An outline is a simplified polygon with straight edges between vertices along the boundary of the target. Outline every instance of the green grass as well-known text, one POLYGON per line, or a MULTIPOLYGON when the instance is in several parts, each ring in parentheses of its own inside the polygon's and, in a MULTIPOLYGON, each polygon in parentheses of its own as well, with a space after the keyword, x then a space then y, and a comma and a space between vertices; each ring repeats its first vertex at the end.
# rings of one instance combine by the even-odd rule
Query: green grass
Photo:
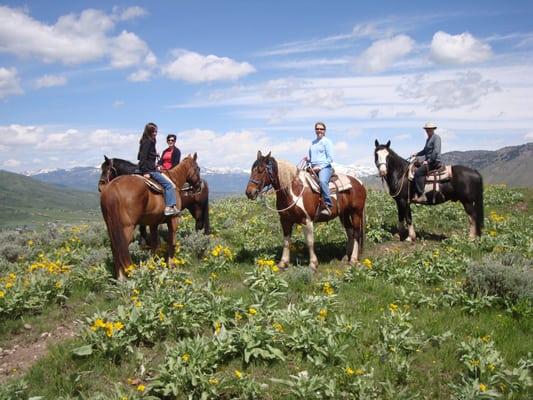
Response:
MULTIPOLYGON (((474 338, 484 338, 492 343, 508 369, 515 368, 533 347, 533 319, 531 314, 515 315, 501 302, 483 305, 484 298, 471 299, 460 284, 453 290, 455 282, 465 280, 466 265, 487 256, 496 257, 510 252, 531 258, 533 235, 531 226, 533 190, 510 191, 501 187, 486 189, 486 234, 474 243, 467 240, 466 217, 460 205, 450 203, 437 207, 417 207, 414 211, 415 226, 421 239, 414 244, 399 241, 386 231, 396 225, 396 212, 391 199, 375 192, 370 192, 368 209, 369 227, 364 257, 372 260, 373 266, 350 269, 338 260, 343 254, 344 234, 338 221, 315 226, 316 252, 321 262, 318 274, 311 274, 305 266, 308 259, 301 230, 294 231, 293 266, 278 276, 289 284, 277 305, 255 304, 260 293, 244 284, 245 278, 259 273, 253 262, 257 258, 280 259, 281 237, 277 216, 256 203, 240 199, 220 200, 210 209, 214 236, 211 241, 230 248, 235 258, 227 270, 210 270, 204 257, 210 258, 214 243, 198 259, 182 246, 180 255, 188 260, 186 266, 167 277, 157 268, 152 272, 136 272, 126 285, 90 285, 82 288, 74 276, 84 277, 89 282, 99 282, 96 273, 82 272, 95 263, 110 268, 109 243, 99 236, 105 234, 102 225, 77 234, 81 242, 66 256, 73 266, 73 283, 65 303, 49 302, 38 314, 24 314, 18 319, 4 319, 0 325, 0 347, 7 346, 20 332, 25 322, 33 325, 32 334, 50 330, 62 323, 107 312, 116 319, 119 305, 133 312, 132 288, 143 288, 150 282, 150 290, 140 290, 145 308, 155 304, 152 323, 159 324, 157 312, 184 292, 202 296, 213 271, 218 273, 206 299, 220 299, 197 317, 201 325, 188 336, 212 340, 215 323, 222 320, 228 332, 259 324, 262 333, 271 328, 273 323, 287 317, 287 306, 305 307, 309 296, 318 296, 329 305, 327 319, 311 316, 317 329, 336 329, 335 318, 342 317, 357 328, 355 336, 336 339, 347 346, 339 356, 341 361, 331 361, 321 365, 313 362, 300 351, 284 351, 285 361, 256 360, 245 364, 241 353, 231 353, 218 361, 213 374, 203 378, 216 377, 219 393, 246 393, 241 385, 256 382, 269 385, 259 397, 264 399, 293 398, 311 398, 311 394, 298 396, 289 386, 271 379, 292 380, 289 376, 305 371, 321 380, 316 390, 325 390, 329 381, 342 385, 347 379, 346 368, 372 370, 374 374, 365 378, 377 391, 374 398, 408 398, 447 399, 457 395, 449 383, 459 384, 468 377, 458 353, 460 345, 474 338), (382 331, 410 325, 404 337, 381 338, 382 331), (324 281, 333 284, 335 296, 330 298, 324 294, 324 281), (233 311, 240 308, 244 320, 235 323, 233 311), (182 282, 187 276, 198 285, 194 290, 182 282), (258 316, 247 316, 246 311, 253 305, 258 308, 258 316), (412 351, 401 352, 402 344, 415 343, 412 351), (234 376, 234 370, 242 371, 246 378, 239 382, 234 376), (160 282, 166 279, 177 288, 173 292, 160 282), (400 362, 405 362, 407 370, 400 370, 400 362), (415 300, 431 301, 419 306, 415 300), (420 267, 419 260, 431 260, 420 267), (408 302, 402 293, 402 288, 408 293, 408 302), (410 313, 403 321, 402 311, 410 313), (383 354, 390 346, 398 348, 383 354), (432 258, 436 250, 441 256, 432 258), (503 222, 495 220, 503 215, 503 222)), ((9 384, 26 383, 25 396, 96 398, 136 398, 142 394, 130 381, 137 379, 149 388, 166 359, 166 351, 183 345, 182 338, 172 327, 161 331, 155 339, 133 341, 117 359, 95 350, 90 357, 73 356, 72 350, 88 343, 86 335, 57 344, 20 379, 9 384)), ((40 251, 51 256, 70 241, 67 231, 59 235, 52 244, 42 239, 20 263, 0 263, 0 277, 11 271, 22 271, 40 251)), ((194 230, 191 217, 184 217, 178 236, 185 237, 194 230)), ((146 252, 132 245, 136 259, 155 265, 146 252)), ((513 398, 526 398, 533 394, 529 385, 513 398)), ((0 395, 15 396, 14 386, 7 386, 0 395)), ((286 336, 299 327, 286 325, 286 336)), ((90 322, 81 328, 90 331, 90 322)), ((163 315, 171 319, 168 309, 163 315)), ((184 392, 176 398, 187 398, 184 392)))

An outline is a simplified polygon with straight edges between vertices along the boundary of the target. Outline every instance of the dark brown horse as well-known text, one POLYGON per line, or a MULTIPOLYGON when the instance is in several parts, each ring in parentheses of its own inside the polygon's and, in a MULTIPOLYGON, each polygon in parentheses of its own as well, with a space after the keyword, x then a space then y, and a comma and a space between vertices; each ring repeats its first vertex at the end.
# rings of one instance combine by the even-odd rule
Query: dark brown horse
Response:
MULTIPOLYGON (((395 200, 398 211, 398 228, 401 238, 406 237, 406 241, 413 241, 417 238, 413 225, 410 205, 414 191, 414 182, 409 181, 408 176, 409 162, 390 149, 390 140, 385 144, 380 144, 376 139, 374 153, 375 163, 381 177, 387 182, 389 193, 395 200), (404 221, 407 225, 408 233, 404 236, 404 221)), ((484 219, 483 194, 483 180, 481 175, 478 171, 460 165, 451 166, 452 176, 449 181, 440 183, 440 191, 433 190, 427 193, 429 202, 424 203, 429 205, 442 203, 450 200, 461 202, 469 219, 469 235, 472 239, 481 235, 484 219)))
POLYGON ((310 268, 315 271, 318 266, 318 260, 314 250, 314 222, 322 222, 330 220, 338 216, 344 226, 347 236, 346 258, 352 265, 356 263, 362 251, 364 235, 364 210, 366 199, 366 190, 360 181, 352 177, 348 177, 351 185, 351 189, 338 193, 333 199, 332 215, 327 217, 319 215, 321 196, 312 190, 304 177, 305 171, 300 171, 293 165, 285 161, 280 160, 276 161, 270 154, 263 156, 259 150, 257 159, 252 166, 251 175, 245 191, 248 198, 254 200, 262 191, 270 186, 276 191, 276 210, 279 215, 284 237, 282 258, 278 264, 279 268, 286 268, 290 260, 290 247, 293 224, 303 224, 306 242, 309 250, 310 268))
MULTIPOLYGON (((206 235, 210 233, 209 208, 209 188, 206 180, 202 179, 200 189, 196 190, 191 188, 185 189, 181 188, 178 193, 181 200, 181 209, 188 209, 195 220, 195 227, 196 231, 203 230, 206 235)), ((108 158, 104 156, 104 161, 101 165, 101 175, 98 184, 98 190, 101 192, 108 183, 115 178, 122 175, 135 174, 138 170, 138 166, 132 162, 118 158, 108 158)), ((145 226, 140 224, 141 237, 148 243, 148 239, 145 226)))
MULTIPOLYGON (((152 250, 156 249, 158 244, 157 226, 166 221, 168 228, 168 244, 167 263, 170 264, 175 252, 176 239, 175 234, 178 223, 178 216, 164 217, 164 199, 162 195, 152 192, 147 186, 143 177, 136 175, 123 175, 111 181, 103 191, 100 198, 100 205, 110 238, 115 267, 115 278, 122 280, 126 277, 125 271, 132 263, 128 248, 136 225, 141 224, 150 226, 152 250)), ((166 172, 177 187, 181 187, 186 182, 197 188, 201 183, 199 168, 196 161, 197 157, 196 153, 192 156, 186 157, 176 166, 166 172)))

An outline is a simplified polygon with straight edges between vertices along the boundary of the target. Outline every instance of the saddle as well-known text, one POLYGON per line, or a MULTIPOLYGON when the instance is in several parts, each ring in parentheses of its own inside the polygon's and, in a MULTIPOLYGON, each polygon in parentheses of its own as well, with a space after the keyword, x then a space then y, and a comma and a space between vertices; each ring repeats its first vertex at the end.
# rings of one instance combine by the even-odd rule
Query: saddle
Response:
MULTIPOLYGON (((164 190, 162 186, 156 181, 150 178, 146 178, 142 175, 134 175, 144 180, 145 183, 151 191, 155 193, 162 194, 164 193, 164 190)), ((189 183, 185 182, 181 189, 179 190, 183 191, 187 191, 186 192, 192 191, 192 188, 189 183)), ((203 187, 203 183, 202 181, 202 185, 203 187)))
MULTIPOLYGON (((339 192, 342 192, 351 189, 352 186, 348 176, 343 174, 337 174, 334 172, 330 178, 329 185, 330 193, 332 196, 339 192)), ((309 172, 305 170, 301 170, 299 173, 299 177, 302 182, 306 182, 313 192, 320 193, 320 185, 318 180, 318 176, 309 172)))
MULTIPOLYGON (((443 183, 449 181, 452 177, 452 165, 444 165, 436 169, 430 170, 426 173, 425 180, 426 183, 443 183)), ((408 178, 411 182, 414 178, 414 173, 416 168, 420 166, 413 163, 409 167, 408 178)))

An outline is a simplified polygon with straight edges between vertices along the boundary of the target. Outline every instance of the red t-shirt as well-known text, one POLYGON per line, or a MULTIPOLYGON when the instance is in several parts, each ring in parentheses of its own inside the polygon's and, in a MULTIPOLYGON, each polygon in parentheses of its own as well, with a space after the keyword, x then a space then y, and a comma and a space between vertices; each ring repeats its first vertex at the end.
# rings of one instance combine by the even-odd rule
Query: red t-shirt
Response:
POLYGON ((163 169, 168 170, 172 168, 172 156, 174 149, 170 150, 172 151, 168 151, 163 154, 162 159, 162 165, 163 169))

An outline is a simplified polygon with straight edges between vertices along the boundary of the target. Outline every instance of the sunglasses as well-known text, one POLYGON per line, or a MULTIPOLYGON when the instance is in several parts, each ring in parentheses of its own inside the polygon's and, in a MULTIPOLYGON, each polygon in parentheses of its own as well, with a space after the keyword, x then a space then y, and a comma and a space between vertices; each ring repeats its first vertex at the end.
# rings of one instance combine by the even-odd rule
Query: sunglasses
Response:
POLYGON ((167 142, 175 142, 175 140, 173 139, 168 139, 167 142))

